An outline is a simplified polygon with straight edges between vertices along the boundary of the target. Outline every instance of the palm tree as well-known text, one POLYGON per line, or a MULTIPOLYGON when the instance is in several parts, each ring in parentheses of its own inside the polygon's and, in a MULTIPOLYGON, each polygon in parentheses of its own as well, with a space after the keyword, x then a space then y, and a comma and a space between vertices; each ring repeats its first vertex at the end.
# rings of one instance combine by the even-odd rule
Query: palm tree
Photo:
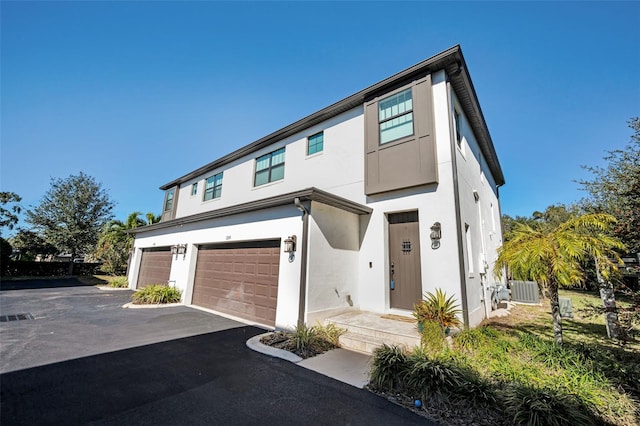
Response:
POLYGON ((150 212, 149 211, 146 215, 148 225, 154 224, 160 222, 161 218, 161 216, 160 215, 156 216, 154 213, 150 212))
POLYGON ((618 262, 621 260, 615 250, 624 250, 624 246, 620 241, 609 234, 610 227, 617 221, 613 216, 606 214, 584 214, 567 220, 554 227, 542 227, 535 229, 526 224, 516 224, 508 239, 499 250, 493 274, 500 278, 506 266, 514 278, 522 280, 533 280, 548 287, 552 312, 554 340, 557 344, 562 344, 562 326, 559 306, 558 287, 583 282, 584 276, 580 264, 584 260, 593 258, 598 259, 599 272, 607 279, 610 271, 617 268, 611 258, 618 262))
POLYGON ((115 274, 125 269, 128 263, 133 242, 133 237, 125 231, 144 226, 148 223, 139 217, 143 213, 139 212, 134 212, 129 214, 124 222, 119 220, 111 220, 107 222, 100 235, 98 243, 96 247, 96 256, 103 261, 103 270, 111 274, 115 274))

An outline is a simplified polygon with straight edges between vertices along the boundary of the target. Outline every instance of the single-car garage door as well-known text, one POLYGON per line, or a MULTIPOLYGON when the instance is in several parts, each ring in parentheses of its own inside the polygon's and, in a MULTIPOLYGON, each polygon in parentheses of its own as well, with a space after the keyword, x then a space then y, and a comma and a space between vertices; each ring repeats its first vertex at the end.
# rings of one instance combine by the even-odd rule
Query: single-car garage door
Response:
POLYGON ((199 246, 195 277, 192 304, 204 307, 274 327, 276 314, 280 249, 280 240, 270 240, 221 245, 199 246))
POLYGON ((158 248, 151 248, 143 249, 141 262, 137 284, 137 288, 140 289, 152 284, 167 284, 169 280, 172 260, 172 255, 169 247, 160 247, 158 248))

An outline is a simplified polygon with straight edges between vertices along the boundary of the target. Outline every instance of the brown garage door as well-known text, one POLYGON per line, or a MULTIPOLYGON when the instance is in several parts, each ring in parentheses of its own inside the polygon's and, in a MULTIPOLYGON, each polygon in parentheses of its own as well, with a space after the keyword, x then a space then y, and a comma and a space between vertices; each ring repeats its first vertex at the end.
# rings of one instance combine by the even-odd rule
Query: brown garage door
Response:
POLYGON ((274 327, 276 314, 280 247, 280 240, 273 241, 261 241, 227 245, 203 246, 199 247, 195 277, 192 304, 204 307, 274 327))
POLYGON ((155 248, 143 249, 140 269, 138 277, 137 288, 140 289, 152 284, 167 284, 170 274, 172 259, 172 255, 169 247, 162 247, 160 248, 155 248))

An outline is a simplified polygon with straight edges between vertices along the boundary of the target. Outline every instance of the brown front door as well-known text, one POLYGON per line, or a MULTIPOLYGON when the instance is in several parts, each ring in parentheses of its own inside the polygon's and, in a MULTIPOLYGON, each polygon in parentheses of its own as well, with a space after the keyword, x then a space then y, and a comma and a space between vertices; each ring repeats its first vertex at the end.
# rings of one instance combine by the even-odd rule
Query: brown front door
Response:
POLYGON ((273 240, 221 245, 203 246, 199 247, 194 283, 192 304, 222 312, 270 326, 275 326, 277 300, 280 250, 280 240, 273 240))
POLYGON ((167 284, 170 276, 172 260, 172 255, 169 247, 162 247, 158 248, 153 248, 143 249, 141 262, 136 289, 140 289, 152 284, 167 284))
POLYGON ((390 307, 399 309, 412 310, 415 303, 421 299, 422 286, 421 275, 418 211, 401 213, 389 214, 389 249, 390 291, 390 307))

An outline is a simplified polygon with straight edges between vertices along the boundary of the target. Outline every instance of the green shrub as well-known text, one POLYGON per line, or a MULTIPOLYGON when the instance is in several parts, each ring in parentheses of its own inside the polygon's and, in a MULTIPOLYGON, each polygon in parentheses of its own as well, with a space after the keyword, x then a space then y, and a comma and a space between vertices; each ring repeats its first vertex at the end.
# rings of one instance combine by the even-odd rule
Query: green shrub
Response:
POLYGON ((108 285, 109 287, 118 288, 127 288, 128 286, 128 281, 126 277, 117 277, 112 279, 111 279, 108 285))
POLYGON ((449 395, 455 395, 464 384, 463 375, 460 368, 452 362, 448 362, 441 359, 430 358, 428 354, 422 350, 418 350, 409 354, 405 376, 405 384, 409 392, 426 400, 431 396, 437 393, 449 395))
POLYGON ((516 384, 507 387, 504 393, 503 403, 505 407, 505 413, 510 416, 515 424, 524 424, 534 426, 562 426, 570 424, 574 426, 586 426, 600 423, 588 415, 589 409, 575 397, 550 388, 539 388, 516 384))
POLYGON ((333 324, 323 326, 319 324, 315 326, 309 327, 304 323, 296 326, 293 332, 287 331, 282 331, 275 333, 269 337, 262 339, 262 342, 278 348, 290 351, 303 358, 308 358, 338 347, 339 347, 339 338, 346 330, 340 328, 333 324))
POLYGON ((347 331, 339 327, 332 323, 325 326, 319 325, 315 326, 318 338, 331 344, 332 348, 340 346, 339 341, 339 337, 347 331))
POLYGON ((419 325, 426 321, 434 321, 438 323, 445 329, 452 327, 458 327, 461 323, 457 316, 461 311, 453 296, 447 297, 446 293, 437 288, 435 293, 428 292, 424 294, 424 299, 414 305, 413 315, 419 325))
POLYGON ((154 284, 143 288, 132 295, 132 300, 134 304, 157 304, 178 303, 181 299, 181 291, 177 288, 168 286, 164 284, 154 284))
POLYGON ((420 332, 421 336, 421 345, 423 349, 432 354, 440 353, 447 348, 446 337, 445 332, 439 323, 431 320, 427 320, 422 323, 420 332))
POLYGON ((370 372, 370 385, 373 389, 382 390, 400 390, 404 388, 404 377, 408 368, 407 355, 405 351, 402 347, 394 345, 391 346, 384 344, 382 346, 375 349, 373 353, 372 366, 370 372))

